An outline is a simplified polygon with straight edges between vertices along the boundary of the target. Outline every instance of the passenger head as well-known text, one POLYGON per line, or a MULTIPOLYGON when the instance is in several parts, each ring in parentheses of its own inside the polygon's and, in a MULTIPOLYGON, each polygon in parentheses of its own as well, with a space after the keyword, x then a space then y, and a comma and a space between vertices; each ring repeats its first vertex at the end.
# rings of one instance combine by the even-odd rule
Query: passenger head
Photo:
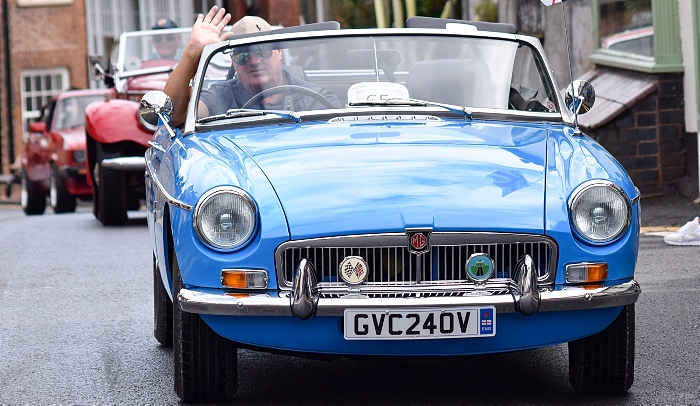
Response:
MULTIPOLYGON (((283 79, 281 65, 282 55, 280 50, 244 48, 238 51, 234 50, 232 57, 233 62, 238 78, 249 93, 254 95, 266 89, 284 84, 283 79)), ((244 16, 232 26, 231 33, 237 35, 272 30, 271 26, 262 18, 255 16, 244 16)))
MULTIPOLYGON (((177 34, 164 34, 162 35, 154 35, 152 38, 152 42, 157 54, 160 59, 176 59, 177 52, 181 44, 181 36, 177 34)), ((177 24, 171 20, 166 18, 162 18, 157 20, 155 24, 151 27, 153 30, 174 28, 178 28, 177 24)))

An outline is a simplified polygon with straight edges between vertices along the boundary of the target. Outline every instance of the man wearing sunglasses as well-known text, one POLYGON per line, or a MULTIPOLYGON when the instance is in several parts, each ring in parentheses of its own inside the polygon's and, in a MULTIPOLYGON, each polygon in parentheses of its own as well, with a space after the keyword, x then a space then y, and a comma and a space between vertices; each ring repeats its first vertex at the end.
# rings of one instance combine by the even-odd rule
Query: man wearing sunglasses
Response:
MULTIPOLYGON (((178 34, 165 34, 161 35, 155 35, 150 38, 155 51, 150 57, 150 59, 158 59, 179 60, 181 56, 180 50, 181 42, 181 36, 178 34)), ((178 28, 177 24, 170 19, 160 18, 156 22, 152 27, 153 30, 174 28, 178 28)))
MULTIPOLYGON (((264 90, 283 85, 301 86, 322 94, 334 107, 339 108, 340 102, 334 93, 319 86, 293 77, 282 69, 282 53, 279 49, 247 48, 234 50, 231 55, 236 74, 233 78, 213 85, 201 93, 198 108, 198 118, 225 113, 228 109, 241 108, 252 98, 264 90)), ((177 127, 184 122, 190 94, 189 80, 194 76, 204 46, 227 39, 231 35, 271 30, 270 25, 260 17, 245 16, 233 25, 230 33, 221 34, 232 17, 223 10, 214 5, 206 16, 199 15, 190 34, 190 38, 182 58, 163 89, 171 98, 174 109, 170 124, 177 127)), ((315 98, 302 94, 286 95, 282 93, 276 93, 255 101, 245 107, 255 109, 286 110, 302 111, 327 108, 315 98)))

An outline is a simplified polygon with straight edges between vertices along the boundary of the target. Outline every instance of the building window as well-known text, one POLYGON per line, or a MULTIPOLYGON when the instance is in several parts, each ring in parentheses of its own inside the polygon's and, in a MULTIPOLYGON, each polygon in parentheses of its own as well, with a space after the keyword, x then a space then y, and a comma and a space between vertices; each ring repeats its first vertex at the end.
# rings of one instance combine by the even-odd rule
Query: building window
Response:
POLYGON ((683 70, 681 51, 678 3, 674 1, 654 0, 594 0, 593 7, 595 31, 598 49, 590 58, 593 63, 652 73, 679 72, 683 70))
POLYGON ((27 123, 40 116, 41 108, 50 98, 59 94, 70 87, 70 80, 69 73, 67 68, 54 68, 56 69, 36 70, 24 70, 21 74, 22 119, 23 125, 23 130, 27 132, 27 123))
POLYGON ((654 58, 653 21, 651 0, 617 0, 615 1, 601 1, 600 8, 600 28, 601 48, 618 52, 634 54, 654 58))

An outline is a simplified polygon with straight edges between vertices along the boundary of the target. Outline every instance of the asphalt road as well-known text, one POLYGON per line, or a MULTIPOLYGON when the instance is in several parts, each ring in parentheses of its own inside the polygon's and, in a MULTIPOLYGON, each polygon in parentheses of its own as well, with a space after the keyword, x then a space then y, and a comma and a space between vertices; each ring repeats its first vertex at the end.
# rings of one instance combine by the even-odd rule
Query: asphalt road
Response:
MULTIPOLYGON (((152 334, 151 247, 143 212, 132 213, 128 226, 103 228, 85 206, 73 214, 33 216, 28 218, 15 206, 0 206, 0 391, 0 405, 31 404, 179 404, 172 388, 172 350, 160 348, 152 334)), ((700 347, 700 269, 698 262, 700 247, 670 247, 657 236, 642 236, 637 277, 644 290, 637 305, 636 379, 629 394, 622 397, 579 397, 568 388, 567 345, 500 355, 441 359, 353 359, 313 360, 248 351, 239 352, 240 386, 238 403, 245 405, 513 405, 700 405, 700 368, 697 361, 700 347)))

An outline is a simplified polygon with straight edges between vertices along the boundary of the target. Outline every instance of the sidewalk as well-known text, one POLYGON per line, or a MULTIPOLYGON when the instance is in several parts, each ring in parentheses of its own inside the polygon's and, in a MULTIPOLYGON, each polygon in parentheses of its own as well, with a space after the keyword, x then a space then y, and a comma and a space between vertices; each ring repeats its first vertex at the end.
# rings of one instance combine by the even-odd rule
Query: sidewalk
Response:
POLYGON ((662 196, 658 197, 641 198, 641 202, 642 232, 654 232, 675 231, 679 227, 690 221, 695 217, 700 215, 700 204, 694 202, 694 199, 680 196, 662 196))

